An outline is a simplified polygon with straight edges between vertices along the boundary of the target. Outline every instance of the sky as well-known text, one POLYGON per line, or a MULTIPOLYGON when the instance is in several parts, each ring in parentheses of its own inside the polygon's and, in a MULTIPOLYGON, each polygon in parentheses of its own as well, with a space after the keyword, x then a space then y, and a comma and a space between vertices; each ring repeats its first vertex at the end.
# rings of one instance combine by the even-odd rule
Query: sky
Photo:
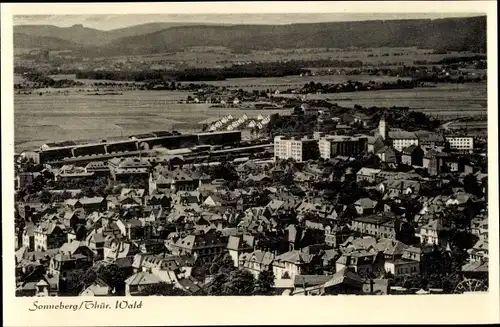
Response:
POLYGON ((450 17, 462 17, 477 16, 480 14, 457 13, 455 14, 449 13, 433 13, 429 14, 421 13, 389 13, 385 14, 381 13, 328 13, 320 14, 316 13, 308 14, 209 14, 153 14, 111 15, 104 14, 100 15, 44 15, 14 16, 14 25, 53 25, 61 27, 68 27, 77 24, 81 24, 86 27, 103 30, 109 30, 147 23, 157 22, 213 24, 227 25, 244 24, 279 24, 302 23, 327 22, 402 19, 414 19, 425 18, 434 19, 450 17))

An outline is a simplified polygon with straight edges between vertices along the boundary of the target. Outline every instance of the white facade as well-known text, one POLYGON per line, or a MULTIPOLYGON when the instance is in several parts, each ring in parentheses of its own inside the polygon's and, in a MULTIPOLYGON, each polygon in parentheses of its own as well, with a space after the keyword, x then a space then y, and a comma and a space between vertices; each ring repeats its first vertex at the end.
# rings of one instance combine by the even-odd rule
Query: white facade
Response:
POLYGON ((413 260, 398 260, 394 261, 386 261, 384 264, 384 268, 386 272, 390 272, 397 280, 406 277, 414 276, 420 274, 420 262, 413 260))
POLYGON ((381 139, 385 140, 387 136, 387 126, 384 118, 382 118, 379 122, 379 135, 383 138, 381 139))
POLYGON ((281 262, 277 263, 273 263, 273 272, 275 276, 275 279, 283 279, 285 275, 286 276, 293 280, 296 276, 301 275, 301 267, 292 263, 288 262, 281 262))
POLYGON ((396 151, 401 151, 405 148, 411 145, 419 145, 418 138, 397 138, 392 140, 394 149, 398 150, 396 151))
POLYGON ((289 138, 286 138, 282 136, 277 136, 274 140, 274 157, 278 159, 293 159, 298 162, 304 161, 303 152, 306 146, 311 146, 311 140, 305 140, 289 138))
POLYGON ((318 142, 320 157, 324 159, 330 159, 331 157, 331 142, 327 139, 320 139, 318 142))
POLYGON ((461 150, 473 150, 474 146, 474 138, 470 136, 458 136, 454 137, 446 137, 446 141, 450 144, 450 149, 461 150))

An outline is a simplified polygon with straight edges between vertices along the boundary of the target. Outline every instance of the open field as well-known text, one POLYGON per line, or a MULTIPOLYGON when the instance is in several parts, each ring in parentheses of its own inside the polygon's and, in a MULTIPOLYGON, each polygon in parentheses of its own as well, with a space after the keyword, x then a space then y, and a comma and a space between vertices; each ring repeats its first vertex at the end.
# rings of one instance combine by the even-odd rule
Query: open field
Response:
MULTIPOLYGON (((435 87, 430 88, 420 88, 409 90, 390 90, 359 92, 328 94, 311 94, 307 95, 307 99, 325 99, 346 107, 353 107, 358 104, 364 107, 370 107, 374 106, 383 107, 390 107, 394 106, 407 107, 433 115, 441 117, 446 116, 470 116, 487 113, 487 106, 486 83, 471 83, 467 84, 440 84, 435 87)), ((296 95, 281 95, 293 97, 296 95)))
MULTIPOLYGON (((157 130, 170 130, 175 124, 184 123, 190 123, 194 125, 208 118, 221 117, 230 113, 238 117, 245 113, 250 117, 254 117, 260 114, 267 115, 277 112, 289 112, 285 110, 245 110, 218 108, 209 108, 209 104, 179 104, 171 103, 172 100, 179 97, 178 92, 158 91, 131 91, 119 96, 89 96, 78 94, 67 96, 50 94, 41 96, 35 95, 15 95, 14 99, 15 115, 15 143, 16 151, 20 151, 41 145, 49 141, 72 140, 95 140, 113 137, 117 137, 157 130)), ((189 93, 182 93, 184 99, 189 93)))
POLYGON ((292 49, 277 49, 266 51, 252 51, 246 54, 234 53, 229 49, 223 47, 206 49, 201 48, 197 49, 192 48, 182 51, 150 55, 95 58, 95 62, 109 62, 140 61, 155 65, 155 68, 169 68, 173 65, 186 65, 192 67, 220 67, 240 63, 256 61, 261 62, 267 62, 287 60, 316 60, 327 59, 349 61, 362 61, 364 65, 371 66, 387 65, 391 66, 404 65, 411 65, 416 61, 426 60, 431 61, 438 61, 444 58, 459 56, 472 56, 477 54, 469 52, 452 52, 444 54, 436 54, 430 49, 419 49, 414 47, 406 48, 393 48, 387 47, 359 49, 312 48, 292 49))
MULTIPOLYGON (((154 91, 125 91, 120 95, 107 95, 95 96, 69 89, 69 95, 63 95, 66 90, 56 89, 42 89, 47 94, 18 95, 14 96, 15 118, 15 143, 17 151, 40 145, 48 141, 88 139, 93 140, 158 130, 167 130, 178 124, 186 123, 195 125, 209 118, 214 118, 229 114, 253 116, 289 112, 285 110, 242 110, 231 108, 209 108, 209 104, 176 104, 180 100, 184 100, 190 93, 186 92, 154 91)), ((383 107, 404 106, 443 118, 453 119, 462 116, 483 115, 487 113, 486 98, 486 83, 457 85, 441 84, 433 88, 422 88, 411 90, 374 91, 330 94, 308 94, 309 99, 318 98, 327 99, 342 106, 353 107, 356 103, 365 107, 376 106, 383 107)), ((242 88, 257 84, 262 88, 275 88, 270 85, 285 85, 293 83, 312 81, 325 83, 328 78, 337 82, 347 81, 346 77, 334 75, 318 77, 294 77, 259 79, 240 79, 231 81, 211 82, 220 83, 236 84, 242 88)), ((371 76, 359 76, 368 80, 371 76)))
MULTIPOLYGON (((350 80, 364 82, 372 81, 381 82, 393 82, 399 79, 404 80, 409 80, 412 78, 400 78, 392 76, 379 76, 357 75, 347 75, 340 74, 336 75, 314 76, 292 76, 280 77, 258 78, 245 78, 229 79, 221 81, 204 81, 182 82, 180 84, 199 83, 220 86, 225 86, 229 88, 258 89, 262 89, 273 88, 281 90, 294 87, 299 87, 312 81, 316 83, 342 83, 350 80)), ((73 73, 72 75, 49 75, 52 79, 57 80, 66 79, 79 81, 88 85, 96 83, 133 83, 129 81, 95 80, 89 79, 77 79, 73 73)), ((14 80, 15 83, 20 83, 24 81, 23 76, 15 75, 14 80)))

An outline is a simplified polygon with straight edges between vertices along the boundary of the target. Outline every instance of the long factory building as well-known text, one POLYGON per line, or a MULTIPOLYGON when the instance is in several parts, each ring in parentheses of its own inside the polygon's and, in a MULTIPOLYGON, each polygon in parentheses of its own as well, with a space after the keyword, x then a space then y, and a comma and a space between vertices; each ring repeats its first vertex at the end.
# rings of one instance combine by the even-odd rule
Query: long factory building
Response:
POLYGON ((176 132, 170 132, 164 131, 138 135, 131 135, 128 140, 114 141, 105 141, 92 143, 80 144, 70 141, 55 143, 48 143, 41 146, 39 150, 25 154, 37 163, 47 163, 70 158, 76 158, 88 156, 117 154, 131 152, 146 151, 158 147, 162 147, 170 149, 174 149, 191 147, 199 145, 232 145, 241 142, 241 131, 228 131, 206 132, 194 134, 183 134, 176 132))

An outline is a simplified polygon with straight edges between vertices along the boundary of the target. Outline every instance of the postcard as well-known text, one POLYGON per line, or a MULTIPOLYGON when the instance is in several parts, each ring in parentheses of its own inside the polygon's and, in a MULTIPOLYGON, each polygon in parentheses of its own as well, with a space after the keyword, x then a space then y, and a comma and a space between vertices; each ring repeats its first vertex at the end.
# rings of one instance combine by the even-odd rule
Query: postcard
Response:
POLYGON ((369 2, 256 2, 2 4, 2 180, 4 313, 6 326, 213 325, 392 323, 499 323, 498 262, 498 134, 496 2, 488 1, 433 1, 399 2, 373 1, 369 2))

